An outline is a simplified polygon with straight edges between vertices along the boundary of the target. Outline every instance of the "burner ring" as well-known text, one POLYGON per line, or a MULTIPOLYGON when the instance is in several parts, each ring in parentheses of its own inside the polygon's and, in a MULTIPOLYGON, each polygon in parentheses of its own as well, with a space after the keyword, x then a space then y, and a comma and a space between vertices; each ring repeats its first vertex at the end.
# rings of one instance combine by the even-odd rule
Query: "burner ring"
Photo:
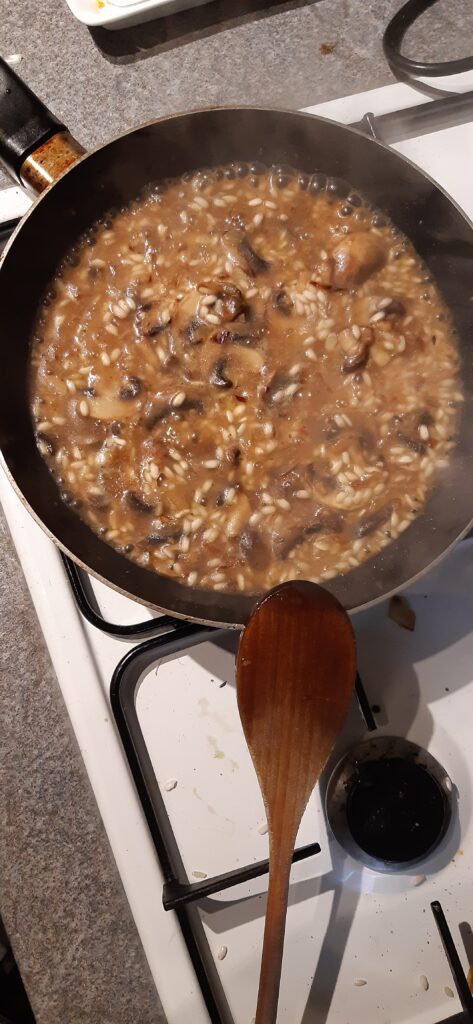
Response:
POLYGON ((446 833, 452 817, 452 782, 445 770, 428 751, 401 737, 381 736, 357 744, 344 755, 331 774, 326 793, 326 815, 334 836, 345 851, 356 860, 380 872, 394 872, 404 870, 425 860, 436 848, 446 833))

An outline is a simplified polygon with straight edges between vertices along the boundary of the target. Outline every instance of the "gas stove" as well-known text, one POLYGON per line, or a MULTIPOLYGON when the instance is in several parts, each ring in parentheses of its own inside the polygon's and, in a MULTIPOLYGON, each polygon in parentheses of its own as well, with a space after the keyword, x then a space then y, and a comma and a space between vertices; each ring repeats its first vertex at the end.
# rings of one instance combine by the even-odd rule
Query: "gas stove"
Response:
MULTIPOLYGON (((461 1012, 473 1021, 472 1001, 465 976, 472 961, 473 765, 470 734, 473 699, 473 540, 466 540, 407 592, 411 630, 401 627, 385 603, 354 616, 359 675, 351 711, 321 783, 313 793, 299 831, 291 881, 279 1014, 280 1024, 356 1024, 410 1021, 432 1024, 461 1012)), ((25 574, 129 902, 169 1024, 251 1024, 256 1000, 267 882, 267 829, 263 804, 243 736, 236 707, 234 658, 238 636, 159 616, 83 574, 62 557, 24 509, 1 472, 0 497, 25 574)), ((472 217, 473 104, 461 121, 434 131, 427 116, 421 122, 379 116, 424 104, 425 96, 401 84, 309 108, 344 122, 358 121, 369 111, 368 125, 434 177, 472 217)), ((473 90, 473 75, 456 76, 456 87, 473 90)))

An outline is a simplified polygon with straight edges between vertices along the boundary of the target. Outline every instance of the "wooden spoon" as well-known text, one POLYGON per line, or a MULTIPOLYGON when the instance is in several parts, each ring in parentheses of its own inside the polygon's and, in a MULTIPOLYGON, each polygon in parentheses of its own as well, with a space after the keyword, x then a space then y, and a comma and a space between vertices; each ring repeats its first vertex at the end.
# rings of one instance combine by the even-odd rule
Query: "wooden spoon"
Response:
POLYGON ((242 635, 237 656, 236 671, 238 705, 243 728, 259 782, 267 814, 270 849, 269 884, 256 1018, 256 1024, 272 1024, 276 1021, 284 941, 291 859, 300 822, 308 800, 339 734, 352 694, 356 669, 355 639, 349 618, 338 601, 321 587, 307 582, 290 582, 271 590, 255 608, 242 635))

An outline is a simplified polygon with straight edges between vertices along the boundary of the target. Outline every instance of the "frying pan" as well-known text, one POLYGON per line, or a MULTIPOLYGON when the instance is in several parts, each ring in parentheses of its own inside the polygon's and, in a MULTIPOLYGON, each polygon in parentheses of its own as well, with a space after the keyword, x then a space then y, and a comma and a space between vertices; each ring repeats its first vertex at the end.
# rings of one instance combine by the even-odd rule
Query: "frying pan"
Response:
POLYGON ((246 622, 255 600, 252 596, 194 589, 131 562, 96 536, 60 498, 56 484, 36 448, 27 389, 29 344, 36 315, 48 284, 65 253, 87 227, 112 208, 128 203, 150 182, 202 167, 238 160, 290 165, 310 175, 319 170, 332 179, 344 179, 387 215, 410 239, 427 265, 453 315, 460 345, 462 386, 465 395, 454 451, 421 513, 400 537, 359 567, 328 582, 327 587, 349 611, 374 603, 401 588, 442 556, 471 527, 473 455, 473 228, 462 212, 441 188, 405 158, 356 130, 307 114, 281 110, 239 107, 206 109, 159 119, 124 134, 87 155, 9 67, 0 60, 0 159, 16 178, 42 194, 7 244, 0 271, 0 324, 2 361, 0 407, 0 441, 3 463, 20 500, 56 544, 87 571, 123 593, 159 610, 202 623, 240 627, 246 622))

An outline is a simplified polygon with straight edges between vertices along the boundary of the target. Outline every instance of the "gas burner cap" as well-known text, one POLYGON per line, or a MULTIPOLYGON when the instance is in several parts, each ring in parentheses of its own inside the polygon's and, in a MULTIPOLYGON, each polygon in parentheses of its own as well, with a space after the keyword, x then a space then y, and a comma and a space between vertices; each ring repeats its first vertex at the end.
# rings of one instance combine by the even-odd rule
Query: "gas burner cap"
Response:
POLYGON ((452 782, 443 768, 428 751, 401 737, 380 736, 363 742, 350 749, 336 766, 329 780, 326 797, 326 810, 329 823, 338 842, 353 858, 378 871, 393 872, 408 868, 427 858, 438 845, 446 832, 452 816, 452 782))

